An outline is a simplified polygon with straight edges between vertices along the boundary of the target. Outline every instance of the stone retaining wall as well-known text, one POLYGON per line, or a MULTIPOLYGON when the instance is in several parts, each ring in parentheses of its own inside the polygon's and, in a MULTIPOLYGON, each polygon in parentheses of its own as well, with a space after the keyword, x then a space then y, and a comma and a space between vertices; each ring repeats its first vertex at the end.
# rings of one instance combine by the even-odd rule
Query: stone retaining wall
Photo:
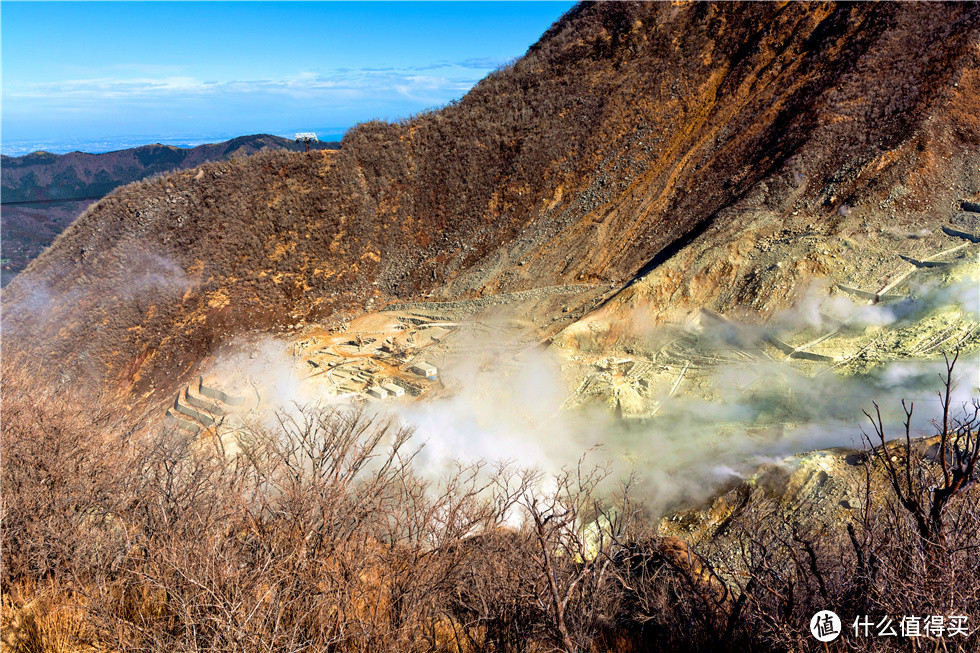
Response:
POLYGON ((245 402, 244 398, 231 395, 225 393, 220 390, 206 386, 203 382, 203 378, 199 378, 198 391, 202 396, 222 402, 230 406, 239 406, 245 402))
POLYGON ((180 394, 178 394, 174 401, 173 407, 174 411, 190 418, 202 424, 206 427, 213 425, 215 421, 212 417, 180 403, 180 394))

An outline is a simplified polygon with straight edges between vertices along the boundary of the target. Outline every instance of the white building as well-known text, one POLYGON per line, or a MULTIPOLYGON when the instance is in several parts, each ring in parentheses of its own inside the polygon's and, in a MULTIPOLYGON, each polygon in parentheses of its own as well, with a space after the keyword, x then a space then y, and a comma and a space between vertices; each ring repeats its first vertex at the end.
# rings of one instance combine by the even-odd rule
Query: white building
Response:
POLYGON ((394 383, 384 383, 381 387, 389 393, 393 397, 400 397, 405 395, 405 390, 400 386, 394 383))
POLYGON ((411 372, 429 379, 436 379, 438 371, 436 367, 426 362, 421 361, 414 364, 409 370, 411 372))
POLYGON ((380 399, 384 399, 389 396, 388 391, 380 387, 375 386, 370 388, 366 391, 369 396, 373 398, 380 399))

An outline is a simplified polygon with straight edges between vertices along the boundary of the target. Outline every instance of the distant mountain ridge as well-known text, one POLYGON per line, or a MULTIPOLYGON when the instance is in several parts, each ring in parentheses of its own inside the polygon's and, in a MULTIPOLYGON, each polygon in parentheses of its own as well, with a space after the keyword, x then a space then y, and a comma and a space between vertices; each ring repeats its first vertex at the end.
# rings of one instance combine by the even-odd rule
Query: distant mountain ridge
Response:
MULTIPOLYGON (((195 167, 209 161, 225 160, 238 156, 248 156, 264 149, 302 151, 305 146, 285 138, 264 134, 237 137, 228 141, 185 148, 156 144, 97 154, 75 152, 59 155, 41 151, 19 157, 0 155, 0 188, 3 205, 19 202, 99 198, 121 185, 157 174, 195 167)), ((337 149, 338 143, 311 143, 311 149, 337 149)))
MULTIPOLYGON (((91 204, 121 186, 161 174, 196 167, 204 163, 245 157, 264 150, 303 151, 306 146, 288 139, 266 134, 240 136, 227 141, 186 148, 155 144, 97 154, 74 152, 60 155, 41 151, 18 157, 0 155, 0 199, 2 203, 2 259, 3 286, 53 242, 54 238, 91 204)), ((311 144, 311 149, 338 149, 339 143, 320 142, 311 144)))

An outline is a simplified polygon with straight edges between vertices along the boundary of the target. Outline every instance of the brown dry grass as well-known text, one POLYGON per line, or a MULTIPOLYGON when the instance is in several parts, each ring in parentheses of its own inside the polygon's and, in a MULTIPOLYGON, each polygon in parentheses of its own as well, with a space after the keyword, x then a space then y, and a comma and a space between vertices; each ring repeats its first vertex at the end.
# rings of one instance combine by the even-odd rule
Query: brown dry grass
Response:
POLYGON ((0 653, 110 653, 113 649, 102 644, 98 631, 91 622, 84 603, 79 603, 80 596, 64 589, 59 583, 50 581, 39 585, 26 579, 5 590, 0 603, 0 653))
MULTIPOLYGON (((728 538, 691 547, 673 538, 655 538, 627 486, 616 499, 599 492, 604 470, 580 466, 552 479, 553 491, 542 493, 537 476, 508 468, 462 467, 433 480, 416 473, 411 432, 366 413, 310 407, 283 414, 277 428, 254 429, 243 436, 242 455, 228 459, 195 438, 177 433, 122 430, 109 416, 78 408, 68 397, 32 396, 12 374, 4 378, 2 626, 4 651, 465 651, 469 652, 658 650, 815 651, 806 626, 815 609, 833 606, 846 621, 856 614, 922 614, 934 609, 980 617, 980 598, 975 582, 980 510, 974 471, 978 456, 977 414, 951 412, 936 422, 952 461, 945 467, 910 448, 897 456, 899 478, 891 493, 867 502, 864 517, 846 526, 847 537, 833 538, 788 518, 778 505, 752 504, 730 525, 728 538), (938 521, 919 531, 915 505, 928 514, 938 495, 945 502, 938 521)), ((870 448, 868 475, 888 474, 895 448, 870 448)), ((850 641, 849 650, 904 650, 910 642, 850 641)), ((947 650, 971 650, 980 634, 944 641, 947 650)))

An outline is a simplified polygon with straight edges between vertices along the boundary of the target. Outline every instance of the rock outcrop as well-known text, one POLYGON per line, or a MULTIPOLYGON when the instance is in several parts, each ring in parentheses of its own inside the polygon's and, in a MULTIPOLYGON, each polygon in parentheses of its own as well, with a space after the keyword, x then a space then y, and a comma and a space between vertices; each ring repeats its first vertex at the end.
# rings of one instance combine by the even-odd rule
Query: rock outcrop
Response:
POLYGON ((958 238, 940 230, 965 201, 980 199, 977 153, 980 140, 980 11, 972 3, 598 3, 574 7, 514 64, 487 77, 457 103, 397 124, 369 123, 350 130, 339 153, 262 154, 240 161, 211 164, 118 191, 95 205, 3 292, 6 355, 34 368, 57 359, 54 381, 164 398, 188 381, 201 357, 241 334, 345 317, 398 300, 469 297, 572 283, 605 284, 620 291, 601 308, 607 315, 643 307, 656 322, 697 306, 767 315, 792 303, 802 289, 818 278, 870 287, 887 285, 895 252, 923 261, 958 238))

